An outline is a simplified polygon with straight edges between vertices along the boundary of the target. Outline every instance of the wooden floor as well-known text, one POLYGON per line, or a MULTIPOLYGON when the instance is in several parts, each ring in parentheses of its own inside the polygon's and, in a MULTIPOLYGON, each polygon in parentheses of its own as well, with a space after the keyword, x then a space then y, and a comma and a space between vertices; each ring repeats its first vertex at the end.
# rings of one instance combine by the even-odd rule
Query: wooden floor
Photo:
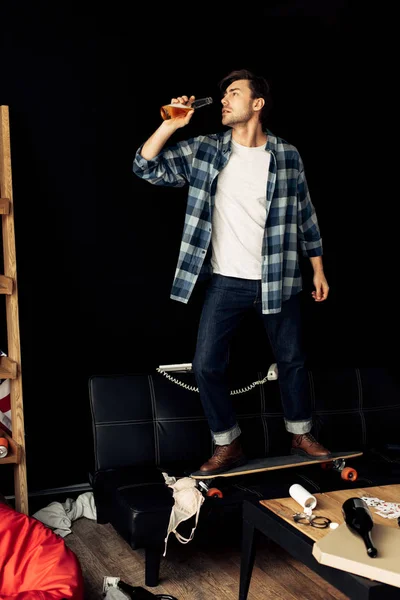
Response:
MULTIPOLYGON (((209 546, 205 549, 196 545, 196 540, 184 545, 177 542, 174 536, 170 536, 166 556, 162 558, 159 587, 146 588, 154 594, 164 593, 173 595, 179 600, 237 600, 239 588, 240 558, 240 549, 239 544, 224 547, 220 540, 215 547, 209 546)), ((102 590, 103 576, 114 576, 134 586, 144 586, 144 550, 133 551, 109 524, 101 525, 89 519, 81 518, 72 523, 72 533, 64 538, 66 543, 76 554, 81 564, 85 581, 85 600, 97 600, 103 598, 102 590)), ((347 597, 330 585, 275 544, 260 536, 250 588, 248 600, 346 600, 347 597)))

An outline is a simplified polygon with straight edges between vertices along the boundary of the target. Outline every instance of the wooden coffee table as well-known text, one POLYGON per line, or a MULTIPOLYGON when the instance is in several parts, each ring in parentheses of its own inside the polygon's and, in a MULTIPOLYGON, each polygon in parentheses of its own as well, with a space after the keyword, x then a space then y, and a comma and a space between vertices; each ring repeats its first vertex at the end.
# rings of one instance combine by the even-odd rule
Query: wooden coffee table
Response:
MULTIPOLYGON (((245 500, 243 507, 243 529, 239 600, 246 600, 249 588, 255 555, 255 534, 258 530, 286 550, 295 558, 300 561, 352 599, 357 600, 400 600, 400 589, 321 564, 311 555, 314 542, 325 536, 331 529, 320 529, 294 522, 293 514, 301 511, 300 505, 290 497, 278 499, 262 500, 256 503, 245 500)), ((328 517, 332 522, 343 523, 341 508, 345 500, 352 497, 376 497, 389 502, 400 502, 400 484, 383 486, 349 489, 317 494, 313 494, 317 499, 317 506, 313 514, 328 517)), ((377 515, 372 507, 371 512, 374 522, 393 527, 398 527, 397 519, 386 519, 377 515)))

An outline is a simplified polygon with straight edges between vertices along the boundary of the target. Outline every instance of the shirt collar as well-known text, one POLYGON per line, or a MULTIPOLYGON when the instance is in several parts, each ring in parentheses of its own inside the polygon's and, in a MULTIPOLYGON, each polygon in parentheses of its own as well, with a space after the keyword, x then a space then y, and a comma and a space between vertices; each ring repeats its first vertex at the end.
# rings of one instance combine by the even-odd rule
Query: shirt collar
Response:
POLYGON ((277 143, 277 137, 268 129, 266 129, 265 132, 268 135, 267 140, 266 149, 273 152, 276 152, 278 144, 277 143))
MULTIPOLYGON (((222 147, 222 151, 224 155, 228 154, 230 152, 231 146, 232 133, 232 129, 229 129, 223 133, 222 147)), ((267 135, 266 151, 267 150, 274 152, 277 150, 277 137, 268 129, 266 129, 265 132, 267 135)))

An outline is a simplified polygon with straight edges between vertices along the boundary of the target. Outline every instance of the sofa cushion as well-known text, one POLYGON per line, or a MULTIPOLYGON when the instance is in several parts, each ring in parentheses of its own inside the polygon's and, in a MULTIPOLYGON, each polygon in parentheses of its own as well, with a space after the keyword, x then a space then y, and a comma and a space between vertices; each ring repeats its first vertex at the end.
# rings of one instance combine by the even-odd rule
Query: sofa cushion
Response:
POLYGON ((114 488, 112 496, 112 507, 113 513, 110 520, 115 528, 130 544, 133 549, 145 546, 160 546, 165 539, 172 507, 174 502, 172 491, 165 483, 147 483, 121 486, 114 488))

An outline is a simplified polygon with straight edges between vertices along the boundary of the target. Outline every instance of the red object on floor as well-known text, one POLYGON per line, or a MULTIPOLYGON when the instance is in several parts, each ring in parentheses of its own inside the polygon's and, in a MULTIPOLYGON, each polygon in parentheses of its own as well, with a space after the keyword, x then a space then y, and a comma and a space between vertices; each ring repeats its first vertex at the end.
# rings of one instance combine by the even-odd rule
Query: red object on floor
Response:
POLYGON ((83 600, 83 580, 81 568, 77 557, 66 545, 63 539, 42 523, 36 519, 23 514, 4 504, 0 503, 0 600, 83 600))

